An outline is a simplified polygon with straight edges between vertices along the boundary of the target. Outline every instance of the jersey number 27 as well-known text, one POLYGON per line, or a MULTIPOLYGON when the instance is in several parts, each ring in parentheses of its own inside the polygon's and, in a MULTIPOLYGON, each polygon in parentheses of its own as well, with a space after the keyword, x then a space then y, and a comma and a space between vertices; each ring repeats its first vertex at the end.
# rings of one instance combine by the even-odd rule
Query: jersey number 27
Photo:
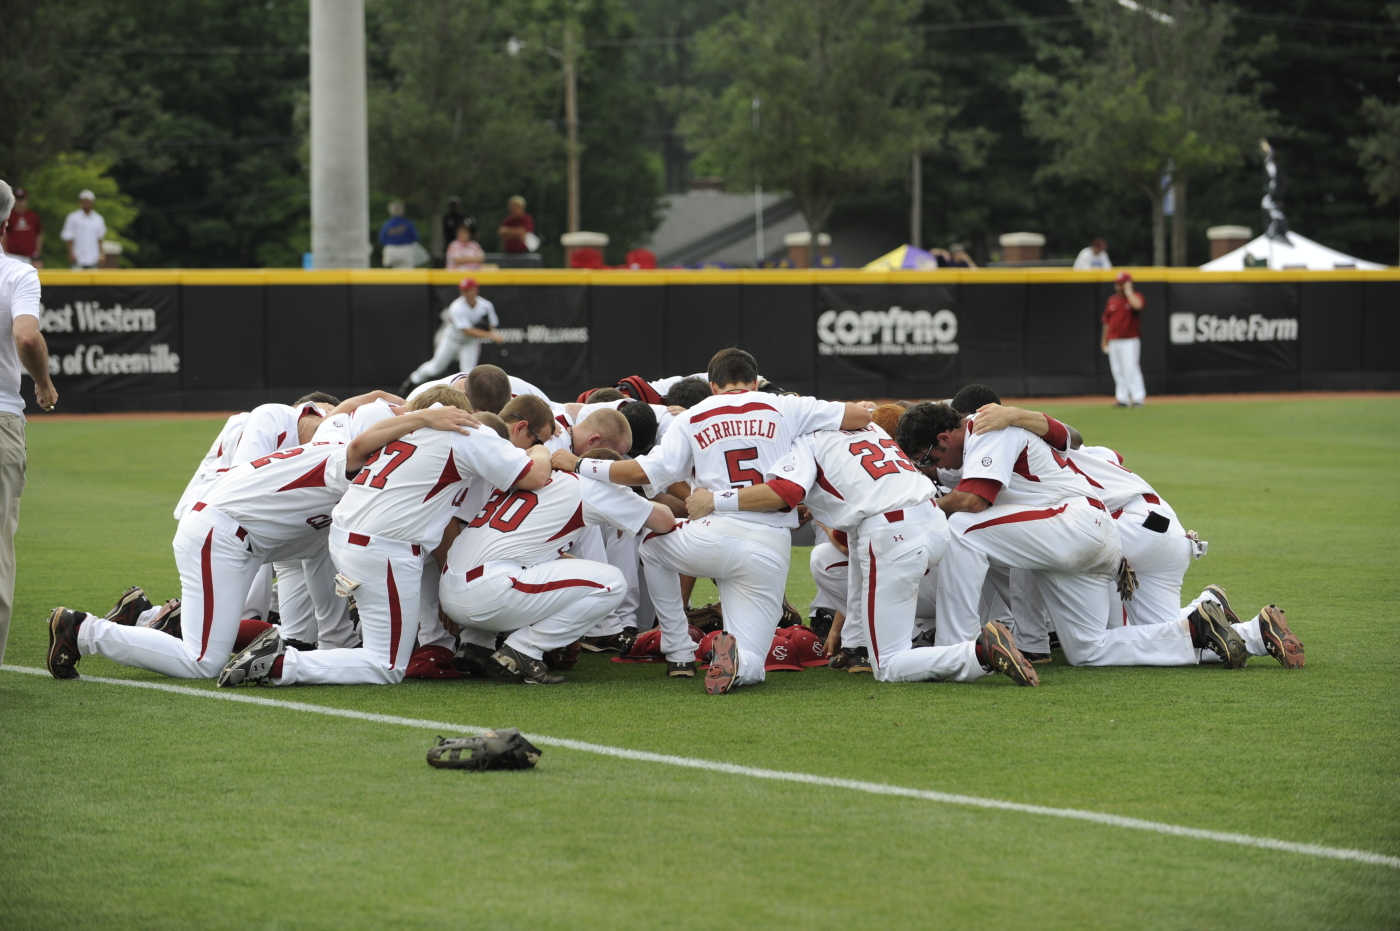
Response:
POLYGON ((365 465, 353 481, 354 485, 366 485, 371 488, 380 489, 384 488, 389 476, 415 453, 418 448, 411 444, 400 441, 395 441, 386 445, 383 449, 372 454, 367 460, 365 465), (375 465, 379 466, 376 472, 375 465))

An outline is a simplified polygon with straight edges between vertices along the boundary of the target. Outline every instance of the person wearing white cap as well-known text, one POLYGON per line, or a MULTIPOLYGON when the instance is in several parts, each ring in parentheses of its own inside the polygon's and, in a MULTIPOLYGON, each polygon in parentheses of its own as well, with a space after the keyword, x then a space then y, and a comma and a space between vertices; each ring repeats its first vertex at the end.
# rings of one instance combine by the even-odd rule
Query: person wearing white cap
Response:
POLYGON ((458 358, 458 371, 469 372, 477 365, 480 341, 489 340, 499 344, 504 341, 497 329, 499 322, 494 306, 489 300, 478 296, 478 282, 469 276, 459 282, 459 297, 444 310, 444 326, 433 358, 416 369, 400 387, 403 394, 409 393, 413 387, 438 376, 448 369, 454 357, 458 358))
POLYGON ((66 217, 60 236, 67 243, 71 267, 74 271, 99 267, 102 255, 102 242, 107 231, 103 217, 93 209, 95 197, 92 191, 85 189, 78 196, 80 207, 66 217))

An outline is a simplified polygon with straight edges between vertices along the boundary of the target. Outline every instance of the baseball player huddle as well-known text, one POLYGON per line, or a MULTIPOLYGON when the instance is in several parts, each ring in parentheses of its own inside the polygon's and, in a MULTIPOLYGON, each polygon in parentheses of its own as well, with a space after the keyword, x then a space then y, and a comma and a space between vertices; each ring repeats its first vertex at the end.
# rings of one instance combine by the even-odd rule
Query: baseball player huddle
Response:
POLYGON ((48 670, 57 678, 77 678, 80 658, 92 654, 179 678, 217 678, 219 685, 397 684, 405 677, 510 679, 530 684, 560 685, 582 650, 617 653, 616 661, 662 663, 669 679, 692 679, 701 666, 709 695, 761 683, 768 671, 824 664, 886 682, 975 681, 995 672, 1032 687, 1056 640, 1070 665, 1244 665, 1250 656, 1273 655, 1287 670, 1304 666, 1304 649, 1275 605, 1242 622, 1218 584, 1181 607, 1183 574, 1207 544, 1183 528, 1171 506, 1109 448, 1083 445, 1076 431, 1044 414, 1003 406, 991 388, 971 384, 948 403, 841 403, 781 391, 761 378, 752 355, 724 348, 701 375, 649 382, 635 375, 562 404, 496 366, 483 365, 414 387, 405 398, 378 391, 341 401, 321 392, 230 417, 174 509, 181 596, 156 606, 139 586, 127 590, 105 616, 58 606, 49 617, 48 670), (810 520, 821 529, 810 562, 818 593, 805 620, 785 602, 794 528, 810 520), (714 579, 721 602, 693 610, 687 604, 696 578, 714 579))

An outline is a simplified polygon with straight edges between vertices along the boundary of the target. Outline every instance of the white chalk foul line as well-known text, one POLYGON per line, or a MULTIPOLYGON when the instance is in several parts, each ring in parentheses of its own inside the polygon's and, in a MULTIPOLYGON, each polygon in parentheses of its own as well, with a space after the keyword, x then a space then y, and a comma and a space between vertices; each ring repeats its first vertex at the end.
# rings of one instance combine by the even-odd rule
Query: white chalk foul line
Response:
MULTIPOLYGON (((694 758, 627 749, 542 735, 525 735, 535 744, 624 759, 776 781, 845 789, 876 795, 903 797, 940 803, 1076 820, 1116 827, 1318 857, 1351 861, 1400 869, 1400 858, 1361 850, 1298 843, 1236 833, 1212 831, 1086 810, 1050 807, 795 772, 766 769, 694 758)), ((275 699, 235 691, 198 689, 155 682, 85 676, 80 681, 139 688, 317 714, 457 734, 485 731, 485 727, 402 717, 275 699)), ((1 671, 44 676, 50 675, 45 669, 5 665, 1 671)))

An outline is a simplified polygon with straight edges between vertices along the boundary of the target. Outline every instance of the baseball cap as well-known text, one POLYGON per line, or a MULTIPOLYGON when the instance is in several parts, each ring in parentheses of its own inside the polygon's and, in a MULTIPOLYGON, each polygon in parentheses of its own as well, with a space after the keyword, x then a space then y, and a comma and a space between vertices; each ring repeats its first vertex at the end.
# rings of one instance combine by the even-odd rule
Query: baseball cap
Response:
POLYGON ((1129 272, 1123 271, 1116 276, 1115 281, 1119 283, 1129 282, 1133 280, 1129 272))
POLYGON ((825 653, 824 645, 813 630, 804 626, 795 626, 784 629, 798 663, 805 667, 809 667, 826 665, 829 659, 825 653))
POLYGON ((95 196, 91 190, 87 189, 84 189, 78 193, 78 200, 88 199, 86 200, 95 200, 95 196))
POLYGON ((459 281, 459 289, 463 290, 479 286, 477 282, 474 278, 468 277, 459 281))
POLYGON ((789 638, 779 634, 774 636, 765 660, 765 671, 803 671, 803 665, 798 661, 797 652, 789 638))
POLYGON ((25 199, 28 195, 26 189, 17 187, 13 189, 13 194, 16 200, 25 199))

